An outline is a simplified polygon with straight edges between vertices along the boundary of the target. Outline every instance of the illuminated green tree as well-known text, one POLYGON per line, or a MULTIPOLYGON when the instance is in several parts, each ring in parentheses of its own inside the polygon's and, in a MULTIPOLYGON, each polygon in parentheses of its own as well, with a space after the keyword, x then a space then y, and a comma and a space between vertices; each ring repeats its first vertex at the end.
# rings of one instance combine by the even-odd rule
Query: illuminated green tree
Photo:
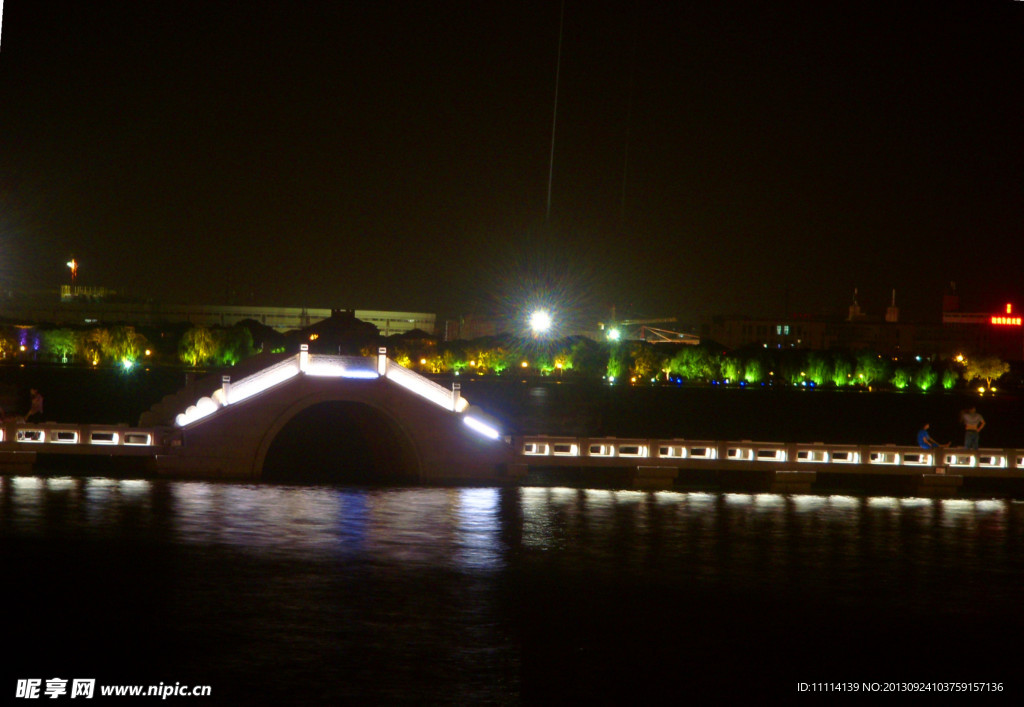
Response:
POLYGON ((547 351, 537 352, 534 358, 534 367, 544 375, 550 375, 555 369, 554 357, 547 351))
POLYGON ((606 368, 606 375, 609 380, 620 380, 629 369, 628 355, 624 347, 620 344, 614 344, 610 346, 608 360, 606 368))
POLYGON ((917 370, 914 376, 914 382, 921 390, 926 391, 932 388, 938 379, 938 373, 934 370, 930 364, 926 362, 917 370))
POLYGON ((842 387, 852 384, 852 367, 849 361, 843 356, 838 355, 834 357, 830 379, 833 384, 837 387, 842 387))
POLYGON ((475 370, 481 374, 486 374, 490 373, 499 374, 509 368, 510 362, 510 354, 506 349, 496 344, 491 347, 478 350, 474 359, 476 363, 475 370))
POLYGON ((15 354, 19 348, 16 340, 12 334, 8 331, 0 331, 0 358, 6 358, 15 354))
POLYGON ((466 360, 460 356, 461 352, 457 352, 449 349, 444 351, 441 357, 440 373, 458 372, 466 367, 466 360))
POLYGON ((965 362, 965 370, 964 377, 969 382, 975 380, 981 380, 985 381, 987 387, 991 388, 993 382, 997 380, 1003 375, 1009 372, 1010 368, 1009 364, 994 356, 972 358, 965 362))
POLYGON ((444 357, 448 352, 437 353, 430 356, 424 357, 425 363, 422 364, 429 373, 436 374, 442 373, 449 369, 445 367, 444 357))
POLYGON ((811 352, 808 357, 806 368, 806 378, 811 381, 817 386, 823 386, 825 381, 831 377, 832 369, 831 363, 825 355, 817 352, 811 352))
POLYGON ((664 361, 664 357, 661 353, 657 351, 653 345, 645 344, 638 344, 633 348, 632 353, 633 365, 632 367, 633 373, 638 379, 647 380, 658 375, 662 368, 664 361))
POLYGON ((670 372, 692 381, 713 379, 718 371, 717 363, 705 348, 697 346, 686 346, 675 354, 668 363, 670 372))
POLYGON ((870 386, 877 381, 885 380, 887 376, 887 361, 882 356, 872 351, 864 350, 857 353, 854 369, 854 377, 857 383, 868 386, 870 386))
POLYGON ((499 346, 494 349, 491 353, 492 356, 490 365, 495 374, 501 375, 507 370, 512 367, 512 356, 507 348, 499 346))
POLYGON ((893 372, 890 381, 895 388, 902 390, 906 388, 911 383, 913 376, 911 372, 902 367, 897 367, 893 372))
POLYGON ((724 379, 730 382, 735 382, 741 377, 742 365, 738 359, 732 356, 726 356, 721 363, 721 372, 724 379))
POLYGON ((66 362, 67 358, 72 356, 78 351, 79 345, 79 337, 76 331, 65 329, 55 329, 42 332, 42 341, 44 349, 49 353, 63 362, 66 362))
POLYGON ((179 344, 179 355, 182 361, 194 367, 199 365, 206 364, 211 361, 217 352, 217 342, 212 332, 205 327, 197 326, 186 331, 179 344))
POLYGON ((253 355, 255 350, 251 331, 245 327, 236 326, 218 331, 215 337, 215 341, 217 348, 216 357, 220 365, 229 366, 235 365, 240 361, 253 355))
POLYGON ((746 382, 752 384, 759 383, 764 380, 765 374, 765 365, 760 359, 750 359, 746 362, 743 377, 746 382))
POLYGON ((119 326, 112 328, 109 332, 109 339, 105 351, 107 358, 118 363, 134 363, 145 349, 147 344, 146 339, 131 326, 119 326))
POLYGON ((942 385, 945 390, 950 390, 954 388, 960 377, 959 372, 948 368, 942 372, 942 385))
POLYGON ((98 365, 104 358, 109 356, 113 345, 113 339, 110 330, 103 328, 97 328, 88 331, 82 340, 82 349, 89 361, 94 365, 98 365))

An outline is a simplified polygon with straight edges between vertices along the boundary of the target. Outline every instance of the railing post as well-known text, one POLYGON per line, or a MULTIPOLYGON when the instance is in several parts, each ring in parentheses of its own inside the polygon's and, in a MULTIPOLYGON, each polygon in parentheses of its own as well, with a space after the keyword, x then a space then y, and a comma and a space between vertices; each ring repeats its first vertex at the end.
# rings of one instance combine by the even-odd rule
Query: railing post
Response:
POLYGON ((230 391, 231 375, 222 375, 222 387, 224 395, 224 405, 230 404, 230 391))
POLYGON ((386 347, 378 347, 377 366, 377 371, 380 376, 385 376, 387 372, 387 351, 386 347))
POLYGON ((459 405, 459 401, 461 397, 461 383, 452 383, 452 411, 457 413, 459 405))
POLYGON ((299 368, 300 372, 304 372, 307 370, 309 359, 309 349, 308 344, 301 344, 299 356, 299 368))

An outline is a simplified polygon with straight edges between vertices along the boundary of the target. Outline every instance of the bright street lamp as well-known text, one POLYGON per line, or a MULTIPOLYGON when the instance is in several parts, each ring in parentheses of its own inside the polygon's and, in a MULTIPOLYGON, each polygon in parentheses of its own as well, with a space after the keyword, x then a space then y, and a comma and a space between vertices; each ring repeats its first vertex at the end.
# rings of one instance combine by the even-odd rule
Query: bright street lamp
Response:
POLYGON ((542 334, 550 330, 552 323, 550 314, 544 310, 535 310, 530 316, 529 322, 531 330, 537 335, 542 334))

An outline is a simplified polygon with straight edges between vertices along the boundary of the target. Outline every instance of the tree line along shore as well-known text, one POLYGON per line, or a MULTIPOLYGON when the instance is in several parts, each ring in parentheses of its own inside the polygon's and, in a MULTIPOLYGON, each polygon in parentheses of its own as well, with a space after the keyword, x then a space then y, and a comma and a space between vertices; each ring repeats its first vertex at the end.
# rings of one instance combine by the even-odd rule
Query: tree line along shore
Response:
POLYGON ((950 356, 916 355, 891 356, 868 350, 745 349, 728 351, 712 343, 693 345, 625 341, 621 342, 596 341, 582 336, 553 339, 496 335, 470 340, 445 341, 419 330, 381 338, 374 327, 355 321, 336 323, 326 320, 308 328, 283 334, 250 320, 230 327, 210 327, 182 324, 148 328, 125 325, 72 327, 7 325, 0 327, 0 361, 7 364, 44 363, 66 366, 109 367, 130 370, 137 365, 209 369, 230 368, 261 353, 296 353, 304 343, 311 352, 370 356, 386 345, 390 357, 404 366, 430 376, 466 376, 497 378, 542 376, 633 385, 680 384, 886 390, 976 390, 983 392, 1018 389, 1022 381, 1020 366, 990 355, 963 353, 950 356))

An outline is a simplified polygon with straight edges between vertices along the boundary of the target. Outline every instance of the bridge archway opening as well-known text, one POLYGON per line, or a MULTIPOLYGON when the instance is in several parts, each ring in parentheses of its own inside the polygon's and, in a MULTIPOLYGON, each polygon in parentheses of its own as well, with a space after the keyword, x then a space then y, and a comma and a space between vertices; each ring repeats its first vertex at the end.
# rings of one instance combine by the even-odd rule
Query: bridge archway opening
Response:
POLYGON ((262 478, 268 481, 365 484, 370 485, 408 483, 418 481, 419 473, 417 456, 408 438, 393 420, 369 405, 347 401, 328 401, 315 404, 300 411, 282 426, 268 448, 262 467, 262 478))

